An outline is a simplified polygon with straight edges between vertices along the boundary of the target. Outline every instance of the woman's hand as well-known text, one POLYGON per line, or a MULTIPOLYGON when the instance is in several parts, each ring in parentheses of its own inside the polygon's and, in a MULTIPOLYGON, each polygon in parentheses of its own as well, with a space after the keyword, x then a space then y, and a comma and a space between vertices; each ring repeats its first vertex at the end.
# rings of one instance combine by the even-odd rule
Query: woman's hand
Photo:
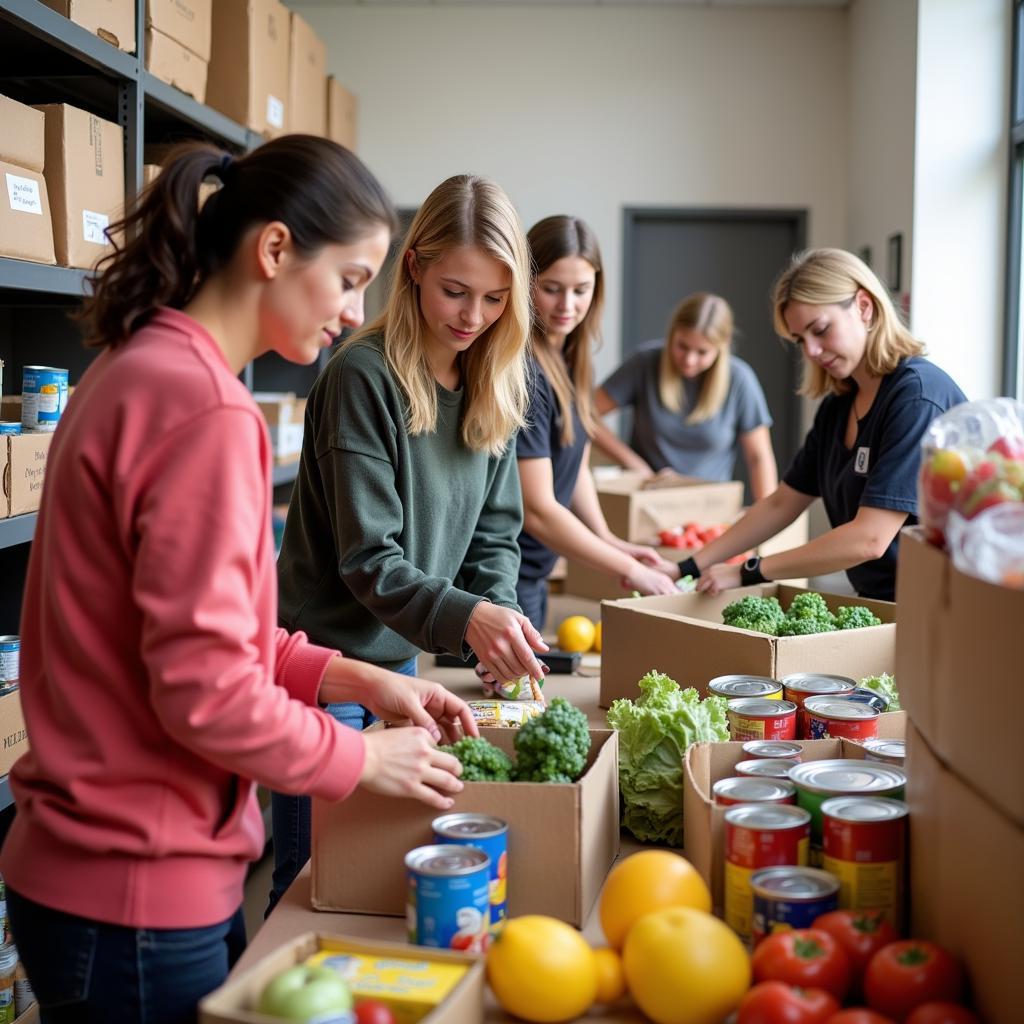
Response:
POLYGON ((696 586, 697 591, 712 596, 716 595, 725 590, 741 587, 740 566, 723 563, 719 563, 702 570, 696 586))
POLYGON ((617 548, 646 566, 657 570, 671 576, 671 569, 675 567, 676 563, 670 562, 661 556, 657 550, 652 547, 628 542, 614 538, 609 541, 617 548))
POLYGON ((638 560, 633 571, 621 579, 621 583, 624 589, 638 591, 643 595, 663 595, 674 594, 678 592, 674 582, 668 575, 655 569, 642 565, 638 560))
POLYGON ((422 728, 373 729, 363 733, 365 758, 359 784, 375 793, 393 797, 411 797, 439 810, 449 810, 454 802, 450 794, 456 794, 464 788, 458 777, 463 769, 458 759, 434 746, 429 733, 422 728))
POLYGON ((497 680, 504 681, 515 679, 525 675, 538 682, 544 678, 544 669, 534 654, 546 652, 550 648, 525 615, 483 600, 473 611, 466 633, 466 641, 489 673, 497 680))

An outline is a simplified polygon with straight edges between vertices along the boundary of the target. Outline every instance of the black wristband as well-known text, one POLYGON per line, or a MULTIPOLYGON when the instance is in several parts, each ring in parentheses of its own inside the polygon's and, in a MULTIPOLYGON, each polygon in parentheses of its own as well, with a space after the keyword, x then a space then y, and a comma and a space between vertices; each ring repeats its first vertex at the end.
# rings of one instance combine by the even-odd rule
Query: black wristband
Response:
POLYGON ((750 586, 770 582, 764 575, 760 567, 761 558, 755 555, 748 558, 741 564, 740 573, 741 586, 750 586))
POLYGON ((701 572, 693 557, 689 557, 678 563, 680 574, 680 579, 690 576, 694 579, 701 577, 701 572))

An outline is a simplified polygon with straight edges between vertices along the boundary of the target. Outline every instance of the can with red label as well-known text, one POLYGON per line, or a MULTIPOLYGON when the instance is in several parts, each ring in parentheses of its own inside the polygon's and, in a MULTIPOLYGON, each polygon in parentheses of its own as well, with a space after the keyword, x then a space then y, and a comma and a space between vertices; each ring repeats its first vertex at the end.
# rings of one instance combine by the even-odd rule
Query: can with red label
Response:
POLYGON ((759 870, 750 878, 753 895, 752 944, 755 948, 762 939, 777 932, 809 928, 820 915, 837 909, 839 881, 825 871, 805 866, 781 866, 759 870))
POLYGON ((742 747, 743 753, 750 759, 768 758, 775 759, 785 759, 799 762, 802 757, 802 748, 798 742, 753 740, 745 742, 742 747))
POLYGON ((796 736, 796 705, 785 700, 758 698, 741 698, 728 701, 727 712, 731 739, 736 741, 755 740, 793 740, 796 736))
POLYGON ((839 906, 844 909, 880 909, 898 930, 902 930, 904 914, 906 858, 907 806, 903 801, 888 798, 851 796, 830 798, 821 805, 823 827, 823 868, 840 879, 839 906))
POLYGON ((815 673, 797 673, 783 677, 784 698, 796 704, 798 709, 797 722, 797 738, 808 739, 808 723, 804 709, 804 702, 808 697, 826 695, 835 697, 851 694, 858 684, 852 678, 835 675, 815 673))
POLYGON ((794 804, 796 800, 796 788, 790 780, 738 776, 719 780, 711 787, 714 803, 721 806, 729 806, 745 803, 771 803, 794 804))
POLYGON ((750 942, 752 935, 753 895, 750 883, 752 875, 759 869, 779 865, 806 865, 808 856, 810 821, 810 813, 796 806, 766 804, 748 804, 730 808, 725 814, 724 906, 726 923, 746 942, 750 942))
POLYGON ((788 779, 790 769, 800 762, 792 760, 777 758, 759 758, 737 762, 735 769, 738 775, 784 779, 788 779))
POLYGON ((843 738, 861 741, 877 737, 879 711, 867 704, 846 698, 833 698, 826 695, 806 698, 804 709, 808 722, 808 739, 843 738))

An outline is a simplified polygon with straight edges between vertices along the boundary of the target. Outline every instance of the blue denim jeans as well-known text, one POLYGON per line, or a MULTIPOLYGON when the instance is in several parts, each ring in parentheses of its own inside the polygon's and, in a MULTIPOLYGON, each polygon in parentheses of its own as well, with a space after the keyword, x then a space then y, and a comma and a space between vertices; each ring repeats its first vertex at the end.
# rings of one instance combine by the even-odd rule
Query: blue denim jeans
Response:
POLYGON ((524 579, 520 577, 516 585, 517 602, 525 615, 539 632, 543 632, 547 618, 549 586, 546 578, 534 580, 524 579))
MULTIPOLYGON (((265 916, 269 915, 310 857, 311 849, 311 801, 309 797, 280 794, 275 792, 271 794, 272 808, 272 834, 274 853, 274 868, 271 891, 265 916)), ((326 705, 325 710, 341 723, 361 731, 377 719, 368 709, 355 702, 342 702, 326 705)), ((394 669, 399 674, 416 676, 417 659, 413 658, 394 669)))
POLYGON ((232 918, 215 925, 192 929, 139 929, 108 924, 54 910, 30 900, 7 888, 7 904, 14 941, 40 1006, 42 1024, 195 1024, 199 1000, 221 984, 245 947, 245 922, 240 908, 232 918))

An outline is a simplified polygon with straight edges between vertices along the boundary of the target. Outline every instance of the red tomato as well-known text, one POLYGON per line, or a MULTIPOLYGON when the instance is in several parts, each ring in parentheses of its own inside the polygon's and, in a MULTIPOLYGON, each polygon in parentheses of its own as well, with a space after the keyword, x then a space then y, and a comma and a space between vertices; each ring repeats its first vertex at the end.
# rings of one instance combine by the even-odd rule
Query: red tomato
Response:
POLYGON ((847 956, 836 940, 826 932, 811 928, 776 933, 763 940, 754 951, 752 961, 754 981, 778 980, 801 987, 825 989, 841 1001, 849 988, 850 978, 850 966, 847 956))
POLYGON ((910 1014, 907 1020, 907 1024, 981 1024, 980 1018, 971 1010, 958 1004, 946 1002, 930 1002, 919 1006, 910 1014))
POLYGON ((361 1000, 355 1004, 354 1009, 356 1024, 397 1024, 393 1011, 385 1004, 376 1000, 361 1000))
POLYGON ((891 1019, 866 1008, 849 1008, 829 1017, 825 1024, 895 1024, 891 1019))
POLYGON ((766 981, 754 986, 745 996, 739 1006, 737 1024, 822 1024, 839 1009, 839 1002, 832 994, 821 989, 801 989, 792 987, 780 981, 766 981))
POLYGON ((872 957, 864 977, 864 989, 868 1004, 873 1008, 902 1022, 908 1017, 912 1010, 924 1003, 938 1001, 961 1002, 964 991, 964 974, 959 962, 940 946, 929 941, 912 939, 898 941, 885 946, 872 957))
POLYGON ((813 922, 813 927, 827 932, 837 941, 848 955, 855 983, 861 979, 873 954, 899 937, 897 931, 880 910, 836 910, 820 916, 813 922))
POLYGON ((682 547, 682 530, 678 527, 670 529, 659 531, 659 539, 662 546, 677 547, 682 547))

